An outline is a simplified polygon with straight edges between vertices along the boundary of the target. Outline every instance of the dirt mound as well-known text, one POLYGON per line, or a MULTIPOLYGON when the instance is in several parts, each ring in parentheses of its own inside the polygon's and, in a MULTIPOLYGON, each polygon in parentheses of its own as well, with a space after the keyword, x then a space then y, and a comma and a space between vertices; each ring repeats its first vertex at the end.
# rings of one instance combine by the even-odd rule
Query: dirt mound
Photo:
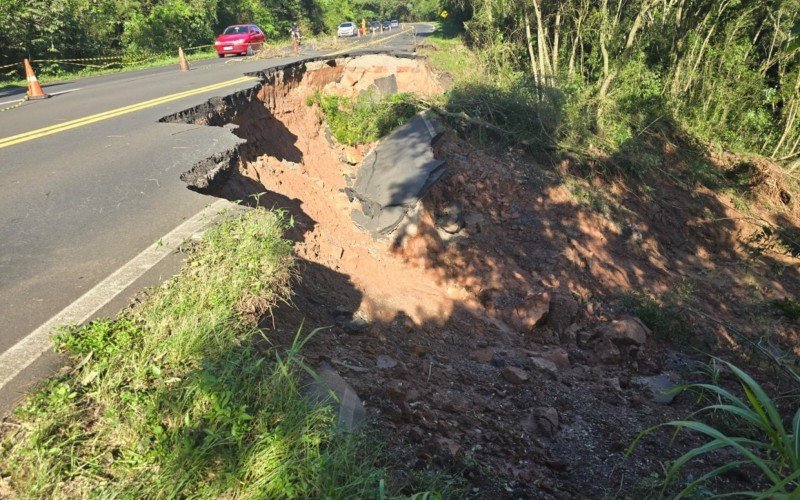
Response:
POLYGON ((421 59, 375 56, 309 62, 264 73, 264 83, 244 98, 195 113, 195 120, 213 124, 233 123, 246 143, 239 147, 237 169, 228 169, 223 182, 194 186, 231 199, 255 198, 261 205, 286 209, 295 220, 294 238, 302 275, 292 307, 283 307, 264 327, 273 343, 290 343, 301 321, 308 328, 333 325, 307 344, 306 357, 314 364, 328 363, 357 390, 371 418, 394 449, 414 470, 443 470, 464 476, 474 497, 596 497, 620 491, 648 493, 646 477, 693 440, 683 435, 677 449, 663 450, 667 436, 650 435, 629 459, 623 462, 624 450, 640 430, 659 422, 688 415, 692 402, 688 397, 665 398, 653 389, 695 378, 700 357, 672 352, 662 342, 670 332, 649 327, 618 302, 620 294, 635 291, 666 296, 691 277, 693 289, 683 306, 707 315, 724 315, 734 327, 699 321, 718 345, 740 349, 742 341, 732 331, 759 335, 751 320, 754 293, 789 297, 800 289, 797 271, 787 265, 778 277, 772 270, 782 256, 759 261, 745 260, 746 223, 708 189, 690 195, 667 186, 649 199, 619 183, 608 188, 619 203, 614 206, 590 183, 579 182, 557 169, 547 168, 515 151, 492 155, 450 132, 437 143, 436 157, 446 161, 449 172, 391 239, 378 241, 355 227, 348 216, 354 207, 342 190, 367 148, 345 148, 332 142, 316 109, 305 102, 316 91, 354 95, 391 76, 400 92, 435 93, 438 82, 421 59))

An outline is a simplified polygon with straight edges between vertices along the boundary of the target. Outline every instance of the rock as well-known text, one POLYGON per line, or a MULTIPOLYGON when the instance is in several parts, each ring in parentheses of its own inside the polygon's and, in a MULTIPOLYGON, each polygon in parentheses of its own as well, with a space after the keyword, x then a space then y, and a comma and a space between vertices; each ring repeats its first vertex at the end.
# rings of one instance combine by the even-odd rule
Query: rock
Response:
POLYGON ((331 312, 332 315, 336 317, 343 316, 351 316, 357 311, 353 308, 342 306, 341 305, 334 308, 331 312))
POLYGON ((531 357, 530 360, 532 364, 537 370, 542 371, 548 373, 552 375, 556 375, 558 371, 557 365, 551 360, 540 357, 531 357))
POLYGON ((514 384, 521 384, 529 380, 529 376, 526 371, 516 367, 508 366, 502 370, 501 374, 505 380, 514 384))
POLYGON ((538 326, 543 323, 549 311, 550 305, 550 296, 548 292, 542 292, 526 297, 520 304, 515 307, 511 315, 511 324, 518 330, 524 333, 528 333, 538 326))
POLYGON ((650 394, 654 402, 661 404, 668 404, 672 402, 677 394, 671 394, 666 392, 678 386, 670 378, 668 375, 662 373, 658 375, 645 377, 637 377, 633 382, 638 386, 645 388, 650 394))
POLYGON ((487 363, 491 362, 494 356, 494 349, 490 348, 486 348, 482 349, 476 350, 469 353, 469 359, 481 363, 487 363))
POLYGON ((394 359, 388 356, 382 355, 377 356, 376 364, 378 369, 389 369, 397 366, 398 362, 394 359))
POLYGON ((622 319, 613 321, 609 324, 604 325, 600 329, 600 334, 609 339, 616 344, 621 345, 634 345, 641 346, 645 344, 651 332, 637 317, 627 317, 622 319))
POLYGON ((579 305, 572 295, 569 291, 564 290, 555 292, 552 297, 548 317, 548 324, 560 335, 564 334, 573 322, 579 310, 579 305))
POLYGON ((443 437, 439 437, 436 441, 438 448, 447 454, 452 457, 456 457, 461 448, 459 444, 453 440, 443 437))
POLYGON ((442 214, 436 219, 436 225, 447 233, 452 234, 456 234, 466 225, 463 216, 463 209, 461 203, 456 201, 449 204, 442 210, 442 214))
POLYGON ((550 438, 556 437, 559 429, 559 415, 557 409, 550 407, 540 407, 532 410, 532 411, 528 419, 528 427, 532 424, 536 431, 550 438))
POLYGON ((357 317, 352 319, 353 320, 339 322, 341 328, 346 332, 352 334, 358 334, 363 332, 369 327, 369 323, 365 319, 357 317))
POLYGON ((308 388, 308 396, 319 402, 331 405, 338 414, 338 423, 341 428, 351 431, 358 430, 366 419, 366 411, 361 400, 353 388, 327 363, 323 362, 316 372, 318 376, 308 388))
POLYGON ((607 365, 612 365, 619 364, 621 360, 619 350, 611 340, 607 338, 601 338, 601 339, 594 348, 595 355, 600 362, 607 365))
POLYGON ((569 369, 571 365, 567 351, 565 349, 558 347, 542 353, 538 356, 544 359, 553 362, 558 369, 569 369))

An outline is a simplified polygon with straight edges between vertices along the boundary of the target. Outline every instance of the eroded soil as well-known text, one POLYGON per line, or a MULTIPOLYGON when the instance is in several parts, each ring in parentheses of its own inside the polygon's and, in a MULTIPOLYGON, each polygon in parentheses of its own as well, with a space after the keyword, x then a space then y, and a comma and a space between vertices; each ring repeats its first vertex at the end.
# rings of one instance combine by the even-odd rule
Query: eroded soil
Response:
MULTIPOLYGON (((314 90, 354 95, 390 73, 396 75, 397 90, 430 95, 442 90, 423 60, 376 55, 271 72, 253 98, 195 121, 210 123, 233 122, 247 142, 239 150, 236 168, 211 190, 214 195, 285 209, 296 221, 292 232, 300 273, 293 305, 277 311, 262 324, 276 346, 289 344, 301 322, 306 330, 330 325, 307 345, 305 355, 312 364, 329 363, 357 390, 375 427, 409 467, 395 474, 434 469, 463 476, 469 493, 481 498, 640 496, 652 494, 660 462, 697 443, 685 435, 669 448, 667 432, 646 437, 626 461, 625 450, 639 431, 656 423, 688 416, 694 402, 689 394, 659 403, 648 385, 658 376, 679 384, 698 379, 704 354, 673 347, 619 307, 619 294, 634 291, 661 294, 691 280, 693 292, 685 305, 698 312, 691 329, 702 333, 684 341, 707 351, 726 349, 748 355, 738 334, 760 335, 753 306, 768 297, 794 296, 798 288, 797 267, 789 257, 777 254, 753 260, 746 244, 755 230, 721 196, 704 188, 691 195, 662 183, 658 196, 644 197, 622 181, 609 182, 608 190, 620 203, 612 210, 596 210, 581 202, 565 180, 574 174, 568 160, 555 166, 514 151, 492 154, 449 131, 437 144, 436 157, 446 160, 448 172, 403 227, 389 239, 377 241, 354 226, 349 215, 354 206, 342 191, 368 148, 345 148, 332 142, 317 109, 305 103, 314 90), (729 329, 707 318, 704 314, 731 324, 729 329)), ((785 323, 774 344, 786 348, 795 331, 785 323)), ((746 482, 748 478, 729 475, 722 482, 746 482)), ((793 223, 793 211, 786 209, 783 216, 793 223)))

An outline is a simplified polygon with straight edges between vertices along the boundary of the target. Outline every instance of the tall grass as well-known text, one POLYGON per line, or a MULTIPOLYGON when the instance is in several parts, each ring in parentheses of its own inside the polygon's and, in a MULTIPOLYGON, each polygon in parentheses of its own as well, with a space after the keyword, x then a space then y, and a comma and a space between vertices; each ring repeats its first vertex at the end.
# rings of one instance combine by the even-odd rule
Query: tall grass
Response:
POLYGON ((265 354, 259 347, 256 319, 275 305, 288 299, 293 266, 291 243, 281 237, 288 224, 282 214, 255 208, 240 218, 232 218, 210 231, 191 253, 181 273, 155 290, 144 301, 114 320, 104 320, 61 330, 56 337, 56 348, 73 360, 70 371, 49 380, 16 410, 14 421, 2 438, 0 450, 0 473, 22 498, 107 496, 118 497, 354 498, 376 496, 385 473, 359 437, 340 434, 332 410, 309 403, 302 395, 297 362, 301 339, 282 357, 265 354))
POLYGON ((716 359, 734 374, 740 383, 744 400, 716 383, 694 384, 677 388, 674 391, 697 390, 711 396, 712 402, 695 412, 693 416, 701 415, 718 419, 732 420, 739 423, 736 435, 728 435, 713 425, 699 420, 672 421, 649 428, 640 433, 629 448, 628 453, 632 451, 642 437, 665 426, 680 430, 694 431, 710 439, 704 445, 693 448, 667 465, 662 497, 679 475, 683 467, 693 460, 701 461, 706 454, 725 450, 735 458, 704 473, 697 478, 686 482, 673 498, 682 498, 696 492, 699 487, 734 469, 745 469, 747 474, 760 473, 767 487, 760 491, 742 491, 725 495, 732 496, 767 498, 797 498, 800 493, 800 407, 795 413, 789 427, 785 426, 783 419, 775 403, 752 377, 731 363, 716 359))

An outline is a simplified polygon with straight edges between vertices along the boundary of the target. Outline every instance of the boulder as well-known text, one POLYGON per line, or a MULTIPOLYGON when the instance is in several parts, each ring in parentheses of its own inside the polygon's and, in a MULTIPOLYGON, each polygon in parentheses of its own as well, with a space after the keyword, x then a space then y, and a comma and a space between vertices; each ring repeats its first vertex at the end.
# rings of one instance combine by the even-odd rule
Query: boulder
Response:
POLYGON ((545 372, 552 375, 556 375, 558 371, 557 365, 553 361, 540 357, 535 356, 530 358, 531 363, 537 370, 545 372))
POLYGON ((550 309, 550 294, 545 291, 527 297, 519 304, 514 309, 511 315, 511 323, 517 330, 523 333, 527 333, 543 323, 550 309))
POLYGON ((559 370, 568 369, 572 366, 571 365, 567 351, 563 348, 557 347, 544 352, 538 356, 544 359, 548 360, 554 363, 559 370))
POLYGON ((617 345, 632 345, 641 346, 645 344, 651 333, 649 329, 637 318, 632 316, 616 320, 601 327, 599 331, 602 336, 610 340, 617 345))
POLYGON ((494 356, 494 349, 490 348, 481 349, 475 350, 469 353, 469 359, 481 363, 487 363, 491 362, 494 356))
POLYGON ((594 347, 595 356, 600 363, 608 365, 615 365, 620 363, 621 359, 619 350, 617 347, 609 338, 603 337, 594 347))
POLYGON ((570 326, 577 315, 579 310, 579 304, 568 290, 561 290, 553 293, 550 305, 547 323, 561 336, 570 326))

